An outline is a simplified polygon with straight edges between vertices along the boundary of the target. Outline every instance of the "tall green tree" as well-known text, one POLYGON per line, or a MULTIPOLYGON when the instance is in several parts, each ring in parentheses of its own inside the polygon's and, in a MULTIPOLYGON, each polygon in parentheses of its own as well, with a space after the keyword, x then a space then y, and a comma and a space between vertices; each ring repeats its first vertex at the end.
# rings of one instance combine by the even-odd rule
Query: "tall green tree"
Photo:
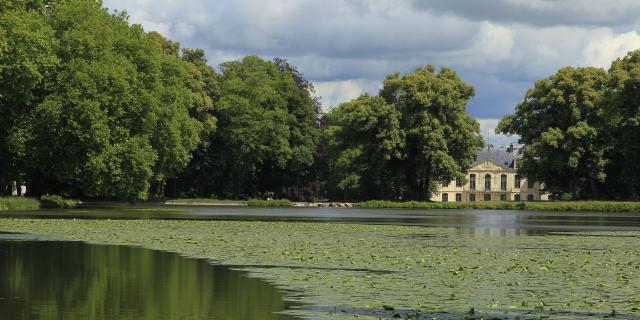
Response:
POLYGON ((20 159, 24 154, 23 142, 29 138, 28 133, 22 130, 19 126, 42 100, 49 90, 46 84, 48 79, 52 76, 59 62, 56 52, 58 41, 44 14, 44 1, 5 1, 0 4, 0 195, 10 191, 9 187, 12 181, 21 180, 21 174, 20 159))
POLYGON ((498 131, 509 134, 517 134, 524 145, 519 169, 522 174, 530 179, 545 182, 545 190, 558 196, 564 193, 571 193, 576 198, 596 198, 602 196, 598 186, 606 180, 607 153, 610 149, 610 140, 603 130, 606 126, 605 112, 601 103, 607 78, 605 70, 591 67, 583 68, 566 67, 560 70, 555 74, 543 80, 537 81, 534 87, 528 91, 523 101, 517 105, 515 114, 506 116, 499 122, 498 131))
POLYGON ((327 156, 322 160, 327 162, 326 175, 326 187, 332 197, 341 197, 345 199, 374 199, 393 198, 401 193, 401 182, 397 181, 398 173, 396 169, 400 162, 404 145, 404 133, 400 127, 400 114, 393 105, 389 104, 381 97, 364 94, 357 99, 344 103, 333 109, 326 115, 325 142, 327 156))
POLYGON ((296 189, 307 184, 309 177, 307 173, 313 163, 318 136, 311 96, 309 92, 297 85, 291 73, 280 70, 273 63, 254 56, 249 56, 239 61, 226 62, 221 65, 222 73, 219 78, 219 96, 215 101, 214 114, 218 120, 216 132, 209 141, 209 149, 201 153, 191 164, 184 179, 194 179, 195 190, 190 191, 202 196, 237 197, 255 196, 267 192, 273 192, 288 197, 292 189, 296 189))
MULTIPOLYGON (((76 196, 101 197, 140 200, 148 198, 153 183, 160 192, 166 179, 176 175, 185 167, 198 143, 208 120, 197 116, 208 113, 211 103, 204 91, 197 69, 177 55, 165 49, 168 44, 177 45, 145 32, 140 25, 129 25, 125 13, 110 14, 98 0, 69 0, 57 2, 33 13, 30 23, 41 21, 44 25, 32 42, 25 44, 26 52, 46 52, 52 56, 53 68, 48 74, 41 72, 36 62, 29 62, 32 73, 29 80, 41 87, 30 103, 23 101, 18 106, 27 106, 9 136, 16 147, 16 162, 25 174, 29 191, 34 195, 46 193, 58 193, 76 196), (41 38, 48 36, 55 38, 54 46, 41 48, 48 43, 41 38)), ((22 41, 21 35, 15 33, 8 36, 9 41, 22 41)), ((20 75, 15 72, 7 75, 8 79, 19 79, 20 75)), ((23 93, 36 92, 23 89, 15 91, 23 93)))
POLYGON ((615 60, 609 70, 609 80, 607 84, 605 102, 608 127, 607 132, 613 137, 610 163, 607 167, 608 177, 605 189, 610 193, 612 198, 625 199, 640 199, 640 173, 637 169, 640 162, 640 49, 628 53, 624 58, 615 60))
POLYGON ((463 181, 467 172, 483 144, 478 122, 466 112, 467 103, 474 95, 474 89, 458 77, 454 70, 444 67, 437 71, 434 66, 429 65, 401 76, 399 72, 388 75, 379 94, 388 104, 393 104, 401 114, 400 124, 405 136, 402 167, 404 174, 407 199, 426 200, 436 189, 439 183, 448 183, 457 179, 463 181))

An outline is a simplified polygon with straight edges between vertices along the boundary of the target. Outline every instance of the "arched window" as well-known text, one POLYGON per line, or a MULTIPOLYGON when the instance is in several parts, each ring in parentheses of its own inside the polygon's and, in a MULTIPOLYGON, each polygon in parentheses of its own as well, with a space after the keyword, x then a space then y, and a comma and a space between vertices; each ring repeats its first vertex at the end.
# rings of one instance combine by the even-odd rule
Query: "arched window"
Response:
POLYGON ((485 186, 485 190, 491 190, 491 176, 490 174, 486 174, 485 176, 485 180, 484 182, 485 186))
POLYGON ((506 191, 507 189, 507 176, 506 174, 502 174, 501 177, 501 190, 506 191))
POLYGON ((456 202, 461 202, 462 200, 462 194, 460 193, 456 193, 456 202))
POLYGON ((500 200, 502 201, 506 201, 507 199, 506 195, 505 194, 501 194, 500 196, 500 200))
POLYGON ((443 193, 442 196, 442 201, 444 202, 448 202, 448 193, 443 193))
POLYGON ((521 197, 520 194, 515 194, 514 197, 514 201, 521 201, 521 197))
POLYGON ((476 190, 476 176, 475 174, 471 174, 470 177, 470 189, 472 190, 476 190))

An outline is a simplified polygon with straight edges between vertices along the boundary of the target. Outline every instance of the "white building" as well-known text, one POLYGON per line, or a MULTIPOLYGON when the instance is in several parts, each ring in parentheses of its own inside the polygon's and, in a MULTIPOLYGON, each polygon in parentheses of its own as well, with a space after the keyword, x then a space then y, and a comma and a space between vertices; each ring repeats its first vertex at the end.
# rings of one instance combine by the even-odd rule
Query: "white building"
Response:
POLYGON ((432 201, 464 202, 471 201, 548 201, 548 195, 541 192, 541 184, 521 177, 517 174, 518 156, 518 151, 511 146, 506 149, 489 146, 480 151, 467 176, 468 181, 464 184, 458 181, 453 181, 448 185, 440 187, 437 193, 432 196, 432 201))

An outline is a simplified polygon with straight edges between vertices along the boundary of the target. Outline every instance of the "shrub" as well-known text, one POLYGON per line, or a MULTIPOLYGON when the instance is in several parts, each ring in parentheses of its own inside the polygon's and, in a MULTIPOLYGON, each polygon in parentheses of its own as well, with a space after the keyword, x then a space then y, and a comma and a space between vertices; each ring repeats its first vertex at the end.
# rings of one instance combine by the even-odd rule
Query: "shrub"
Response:
POLYGON ((71 199, 66 199, 58 195, 46 195, 41 197, 41 204, 43 208, 75 208, 79 203, 79 201, 71 199))

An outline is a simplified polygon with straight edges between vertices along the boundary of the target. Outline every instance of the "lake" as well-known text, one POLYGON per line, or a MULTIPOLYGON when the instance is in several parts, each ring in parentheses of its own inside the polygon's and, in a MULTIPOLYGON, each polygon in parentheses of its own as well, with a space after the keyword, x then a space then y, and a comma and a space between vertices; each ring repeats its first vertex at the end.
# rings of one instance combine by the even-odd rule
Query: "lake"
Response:
POLYGON ((277 313, 293 306, 283 300, 283 294, 270 284, 224 266, 212 265, 203 260, 183 258, 177 254, 123 246, 94 245, 77 242, 35 241, 34 237, 2 234, 0 240, 0 319, 39 319, 43 320, 54 319, 77 320, 94 319, 194 319, 247 320, 254 319, 277 320, 295 319, 290 316, 277 313))
POLYGON ((64 218, 87 219, 178 219, 201 220, 254 221, 321 222, 418 226, 450 228, 452 233, 469 236, 539 235, 558 232, 608 231, 640 231, 640 215, 631 213, 552 212, 501 210, 450 209, 442 210, 398 209, 317 208, 272 208, 217 206, 189 206, 143 205, 134 206, 117 204, 88 204, 74 210, 45 209, 38 211, 0 212, 0 217, 23 218, 64 218))
POLYGON ((54 319, 83 319, 96 312, 107 318, 162 319, 180 318, 180 313, 197 315, 188 319, 291 319, 279 312, 289 310, 297 315, 322 316, 332 312, 387 317, 402 309, 407 316, 418 305, 425 317, 461 319, 471 307, 489 318, 509 313, 508 317, 603 318, 615 310, 619 319, 636 319, 640 311, 639 280, 640 256, 637 252, 640 227, 640 215, 628 213, 551 212, 477 210, 216 207, 144 205, 140 206, 93 204, 74 210, 43 210, 35 212, 4 212, 3 217, 49 218, 45 220, 5 220, 6 231, 58 234, 63 238, 141 246, 224 261, 291 290, 302 290, 296 295, 303 304, 294 305, 285 301, 293 291, 280 292, 270 284, 225 267, 210 265, 207 260, 188 259, 172 253, 127 247, 89 245, 75 242, 37 242, 38 236, 22 237, 22 241, 0 241, 0 273, 4 282, 0 288, 0 311, 23 312, 35 310, 54 319), (290 223, 248 223, 244 221, 294 222, 290 223), (396 306, 396 311, 386 310, 383 305, 396 306), (15 302, 7 302, 10 296, 17 297, 15 302), (295 222, 321 222, 313 224, 295 222))

